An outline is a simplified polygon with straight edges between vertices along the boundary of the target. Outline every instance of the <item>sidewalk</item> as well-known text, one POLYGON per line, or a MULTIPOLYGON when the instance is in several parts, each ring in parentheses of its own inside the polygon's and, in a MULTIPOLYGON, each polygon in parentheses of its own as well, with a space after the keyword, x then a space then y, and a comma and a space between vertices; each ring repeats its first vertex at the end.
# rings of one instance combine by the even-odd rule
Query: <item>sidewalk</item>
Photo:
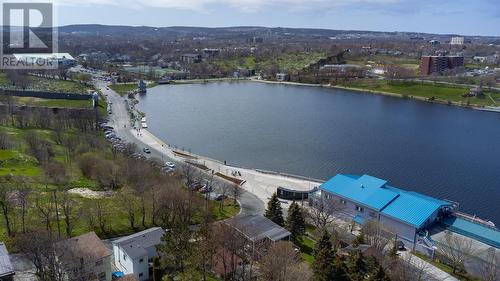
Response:
POLYGON ((414 255, 407 251, 400 251, 398 253, 401 259, 410 263, 417 270, 422 271, 422 277, 421 275, 422 280, 456 281, 460 281, 458 279, 428 262, 414 255))
MULTIPOLYGON (((205 157, 192 154, 197 159, 193 159, 181 157, 174 153, 172 148, 145 129, 140 129, 140 136, 137 136, 137 131, 131 128, 130 134, 136 137, 139 141, 156 150, 167 157, 179 162, 182 162, 186 160, 204 165, 216 172, 245 181, 242 188, 255 195, 264 202, 267 202, 274 192, 276 192, 278 186, 281 186, 298 190, 311 190, 322 182, 303 179, 282 175, 265 173, 252 169, 240 168, 227 165, 216 160, 205 157), (231 171, 238 171, 242 176, 233 176, 231 171)), ((282 208, 287 209, 287 204, 284 204, 282 208)))

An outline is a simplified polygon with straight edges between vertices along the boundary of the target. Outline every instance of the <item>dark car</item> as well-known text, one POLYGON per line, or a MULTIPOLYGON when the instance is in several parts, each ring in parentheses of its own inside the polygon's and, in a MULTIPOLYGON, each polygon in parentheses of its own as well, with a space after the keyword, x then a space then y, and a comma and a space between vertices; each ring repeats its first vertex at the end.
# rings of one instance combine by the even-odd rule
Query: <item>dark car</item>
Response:
POLYGON ((403 251, 405 250, 405 246, 403 242, 401 240, 397 240, 399 241, 396 241, 396 246, 399 251, 403 251))

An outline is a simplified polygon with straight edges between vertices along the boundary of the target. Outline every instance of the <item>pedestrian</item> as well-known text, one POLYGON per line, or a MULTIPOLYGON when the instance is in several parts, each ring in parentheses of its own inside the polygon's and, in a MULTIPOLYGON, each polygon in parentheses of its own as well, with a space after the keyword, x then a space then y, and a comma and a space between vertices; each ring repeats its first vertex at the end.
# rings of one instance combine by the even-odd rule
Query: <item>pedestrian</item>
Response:
POLYGON ((224 161, 224 165, 226 165, 226 161, 224 161))

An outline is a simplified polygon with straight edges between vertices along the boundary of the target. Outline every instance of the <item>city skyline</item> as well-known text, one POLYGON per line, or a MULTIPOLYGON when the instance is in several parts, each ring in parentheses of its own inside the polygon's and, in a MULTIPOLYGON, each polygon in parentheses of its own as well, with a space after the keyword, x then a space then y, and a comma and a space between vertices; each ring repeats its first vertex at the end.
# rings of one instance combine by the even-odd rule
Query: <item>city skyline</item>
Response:
POLYGON ((320 28, 341 30, 392 31, 467 35, 500 36, 500 10, 493 0, 468 1, 464 0, 434 3, 430 1, 398 0, 345 0, 337 1, 315 0, 304 3, 298 0, 242 1, 228 0, 189 0, 137 1, 93 0, 82 4, 72 0, 56 1, 58 14, 58 25, 89 24, 144 26, 166 27, 173 26, 227 27, 232 26, 256 26, 302 28, 320 28))

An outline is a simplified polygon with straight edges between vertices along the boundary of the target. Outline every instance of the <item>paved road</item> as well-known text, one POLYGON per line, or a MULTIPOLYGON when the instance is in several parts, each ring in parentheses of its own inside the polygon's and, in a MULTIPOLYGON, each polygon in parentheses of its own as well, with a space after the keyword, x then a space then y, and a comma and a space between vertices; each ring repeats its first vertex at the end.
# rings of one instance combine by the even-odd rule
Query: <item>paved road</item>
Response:
MULTIPOLYGON (((111 103, 111 108, 112 114, 109 115, 109 120, 108 124, 114 128, 117 136, 118 136, 127 142, 137 144, 141 150, 146 147, 150 149, 151 153, 149 154, 143 154, 150 159, 154 157, 165 161, 182 162, 182 160, 172 154, 167 145, 158 140, 148 132, 145 130, 141 130, 141 136, 137 136, 137 132, 132 127, 126 102, 126 98, 120 96, 114 91, 107 87, 106 83, 100 81, 95 84, 106 96, 107 94, 108 103, 111 103)), ((263 214, 265 209, 264 206, 264 202, 255 195, 244 189, 242 193, 238 198, 241 208, 240 215, 259 214, 263 214)))

